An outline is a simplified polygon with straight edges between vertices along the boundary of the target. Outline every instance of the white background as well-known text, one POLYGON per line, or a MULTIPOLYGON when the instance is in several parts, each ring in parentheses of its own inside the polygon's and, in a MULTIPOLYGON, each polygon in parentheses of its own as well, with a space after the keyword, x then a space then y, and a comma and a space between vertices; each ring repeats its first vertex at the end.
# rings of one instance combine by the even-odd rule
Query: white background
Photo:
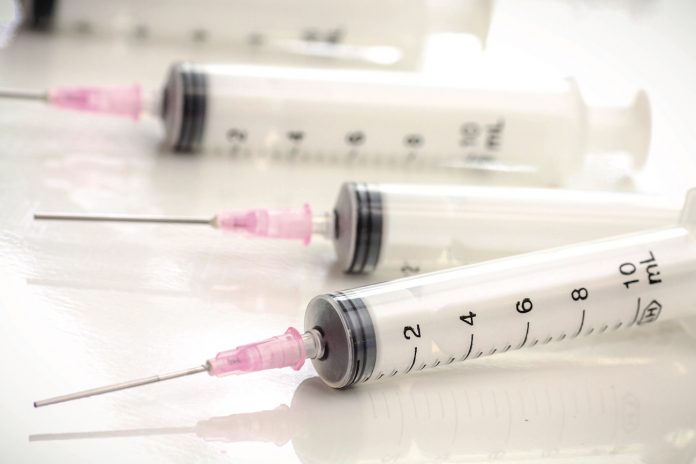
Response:
MULTIPOLYGON (((632 392, 623 403, 595 399, 602 407, 591 414, 566 416, 589 435, 579 438, 556 423, 558 410, 550 407, 548 415, 500 414, 496 407, 468 425, 487 424, 492 428, 475 446, 429 454, 444 427, 414 427, 436 417, 404 414, 383 427, 365 424, 378 416, 372 399, 358 393, 304 395, 289 432, 273 432, 293 438, 292 444, 207 442, 192 434, 139 438, 29 442, 30 434, 192 425, 210 417, 272 409, 291 402, 300 382, 315 375, 309 365, 298 371, 277 371, 236 378, 212 379, 203 375, 39 410, 32 409, 33 400, 94 386, 196 365, 218 351, 284 331, 288 325, 301 325, 305 302, 317 293, 355 286, 372 279, 342 276, 333 266, 333 251, 328 244, 271 243, 224 235, 201 226, 177 227, 103 224, 37 223, 30 218, 34 211, 103 212, 209 216, 220 209, 248 206, 297 206, 308 200, 318 209, 331 207, 340 180, 466 182, 464 174, 412 172, 406 169, 294 165, 159 153, 162 130, 157 121, 132 122, 61 112, 30 103, 1 102, 0 107, 0 360, 0 456, 3 462, 296 462, 300 440, 316 444, 304 456, 348 446, 356 459, 451 460, 542 456, 584 460, 587 454, 619 453, 625 461, 690 462, 695 454, 695 414, 689 409, 696 380, 693 355, 687 350, 658 351, 659 346, 694 342, 678 329, 646 348, 644 339, 657 333, 595 337, 560 352, 563 346, 484 359, 425 381, 427 390, 451 384, 447 396, 466 389, 462 374, 475 385, 482 405, 498 404, 494 393, 501 384, 542 379, 561 405, 580 401, 563 395, 569 360, 579 358, 587 388, 632 392), (373 442, 387 443, 395 426, 405 431, 389 454, 373 442), (627 374, 613 377, 601 368, 610 360, 627 374), (504 428, 520 432, 520 442, 497 435, 504 428), (619 416, 639 422, 639 428, 621 427, 619 416), (371 431, 364 435, 342 422, 371 431), (531 420, 535 428, 518 429, 531 420)), ((577 77, 588 100, 595 103, 625 102, 638 87, 648 90, 653 106, 653 144, 647 168, 637 175, 593 170, 591 163, 568 182, 570 186, 681 194, 696 183, 695 157, 696 84, 696 4, 689 1, 498 1, 485 55, 467 52, 456 58, 448 40, 434 43, 426 64, 428 72, 465 73, 474 67, 490 66, 514 78, 518 72, 577 77)), ((171 60, 182 58, 175 49, 29 35, 20 37, 0 54, 0 85, 40 89, 59 84, 119 84, 137 82, 156 90, 171 60)), ((396 395, 416 410, 422 399, 410 381, 377 387, 379 395, 396 395)))

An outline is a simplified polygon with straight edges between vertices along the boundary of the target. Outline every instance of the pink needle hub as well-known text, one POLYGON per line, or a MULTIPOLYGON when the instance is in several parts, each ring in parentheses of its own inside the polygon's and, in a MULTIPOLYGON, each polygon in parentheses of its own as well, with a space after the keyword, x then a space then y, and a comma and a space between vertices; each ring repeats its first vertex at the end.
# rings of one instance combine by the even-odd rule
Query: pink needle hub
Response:
POLYGON ((241 346, 231 350, 218 353, 216 357, 207 361, 209 375, 219 376, 246 373, 277 368, 290 367, 297 370, 302 367, 306 358, 306 353, 302 336, 295 328, 290 327, 284 334, 261 341, 241 346))
POLYGON ((313 219, 311 207, 307 203, 301 208, 277 209, 254 209, 238 212, 228 212, 218 215, 216 219, 217 226, 223 230, 232 231, 244 231, 252 235, 267 238, 290 239, 299 239, 306 245, 310 243, 313 232, 313 219))
POLYGON ((136 84, 131 86, 111 87, 84 86, 78 87, 63 87, 50 90, 47 97, 48 103, 58 107, 76 110, 110 114, 129 117, 135 120, 139 120, 142 110, 142 94, 140 86, 136 84))

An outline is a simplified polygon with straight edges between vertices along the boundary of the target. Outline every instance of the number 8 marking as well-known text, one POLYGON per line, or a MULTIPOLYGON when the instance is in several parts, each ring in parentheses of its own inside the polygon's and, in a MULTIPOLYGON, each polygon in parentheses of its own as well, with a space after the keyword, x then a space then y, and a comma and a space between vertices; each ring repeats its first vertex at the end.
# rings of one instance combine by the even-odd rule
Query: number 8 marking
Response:
POLYGON ((584 288, 574 289, 571 293, 571 297, 574 301, 585 300, 589 297, 589 293, 587 289, 583 287, 584 288))

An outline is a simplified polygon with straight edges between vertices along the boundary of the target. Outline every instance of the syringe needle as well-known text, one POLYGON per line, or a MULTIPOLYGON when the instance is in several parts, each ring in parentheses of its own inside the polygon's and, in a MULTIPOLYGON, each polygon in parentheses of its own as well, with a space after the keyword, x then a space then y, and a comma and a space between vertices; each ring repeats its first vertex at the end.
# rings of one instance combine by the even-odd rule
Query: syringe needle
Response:
POLYGON ((79 399, 108 393, 136 387, 168 380, 209 371, 209 364, 199 366, 180 371, 159 375, 139 379, 110 385, 86 390, 66 395, 59 396, 34 402, 36 408, 79 399))
POLYGON ((11 99, 36 100, 47 101, 49 97, 47 92, 12 89, 0 88, 0 98, 11 99))
POLYGON ((73 221, 111 222, 151 223, 165 223, 188 224, 200 224, 215 225, 216 218, 211 218, 207 219, 203 218, 168 217, 148 216, 130 216, 108 215, 63 214, 63 213, 54 214, 50 213, 34 213, 34 220, 50 220, 73 221))
POLYGON ((209 359, 202 365, 181 371, 149 377, 68 394, 34 402, 34 407, 40 407, 122 390, 204 372, 217 377, 234 374, 241 374, 276 368, 291 367, 296 370, 302 366, 307 358, 321 357, 323 350, 323 344, 320 333, 314 329, 301 334, 295 329, 291 327, 283 334, 256 342, 240 346, 231 350, 220 352, 213 358, 209 359))
POLYGON ((69 440, 82 439, 116 438, 125 437, 140 437, 158 435, 174 435, 190 433, 195 433, 197 429, 193 426, 167 427, 153 428, 131 429, 107 431, 79 432, 59 433, 39 434, 29 435, 29 442, 69 440))
POLYGON ((245 232, 255 236, 277 239, 295 239, 302 240, 306 245, 310 242, 313 235, 329 238, 333 236, 335 218, 333 213, 325 213, 314 216, 309 205, 305 204, 302 208, 270 209, 253 209, 221 212, 209 219, 199 218, 148 216, 102 215, 62 213, 34 213, 34 220, 51 220, 74 221, 149 223, 184 224, 206 224, 224 231, 237 232, 245 232))

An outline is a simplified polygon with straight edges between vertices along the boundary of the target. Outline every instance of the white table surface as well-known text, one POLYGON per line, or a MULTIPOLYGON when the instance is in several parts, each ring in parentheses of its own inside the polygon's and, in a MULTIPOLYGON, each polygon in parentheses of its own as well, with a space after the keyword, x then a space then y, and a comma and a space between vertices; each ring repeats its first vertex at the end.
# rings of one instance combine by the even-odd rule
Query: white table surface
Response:
MULTIPOLYGON (((33 104, 2 102, 0 106, 0 361, 0 461, 16 463, 53 462, 410 462, 548 459, 557 462, 586 462, 591 455, 601 462, 694 462, 696 451, 696 357, 692 333, 676 324, 582 340, 478 360, 440 374, 422 375, 346 392, 334 392, 321 386, 309 364, 298 371, 283 370, 215 380, 203 375, 37 410, 31 401, 57 394, 196 365, 217 352, 300 325, 305 303, 316 294, 389 278, 388 274, 364 277, 343 276, 334 266, 330 244, 275 243, 226 235, 204 227, 178 227, 114 224, 36 223, 31 218, 33 211, 110 212, 208 216, 219 209, 249 206, 293 206, 308 201, 319 207, 331 208, 338 183, 344 180, 441 182, 469 181, 464 174, 353 166, 324 166, 242 161, 212 156, 175 156, 158 150, 162 129, 156 121, 133 122, 61 112, 33 104), (162 434, 149 436, 40 441, 36 434, 153 428, 162 434), (267 415, 233 416, 276 409, 273 423, 267 415), (224 423, 204 421, 230 415, 224 423)), ((430 72, 462 72, 481 63, 577 77, 588 99, 601 103, 627 98, 635 88, 645 88, 652 98, 654 130, 651 157, 643 173, 597 172, 591 163, 567 183, 576 188, 633 190, 680 195, 695 183, 696 109, 696 4, 689 1, 556 2, 523 0, 498 2, 486 56, 468 56, 459 63, 437 53, 426 62, 430 72)), ((40 88, 71 83, 119 84, 137 81, 156 89, 170 61, 186 57, 179 50, 91 42, 81 39, 23 35, 0 53, 0 86, 40 88)))

